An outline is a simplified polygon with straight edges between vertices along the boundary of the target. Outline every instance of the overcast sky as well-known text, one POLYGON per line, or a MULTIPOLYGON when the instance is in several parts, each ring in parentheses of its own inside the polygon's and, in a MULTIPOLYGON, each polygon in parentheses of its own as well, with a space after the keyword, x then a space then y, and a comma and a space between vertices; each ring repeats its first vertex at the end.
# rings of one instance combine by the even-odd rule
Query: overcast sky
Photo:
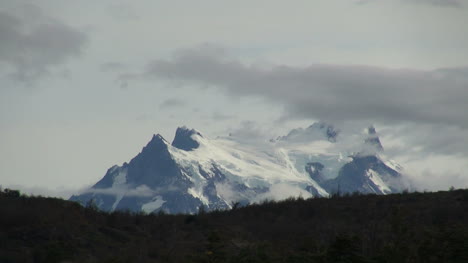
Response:
POLYGON ((125 0, 118 1, 0 0, 0 186, 63 196, 98 181, 110 166, 128 161, 139 152, 155 132, 171 141, 177 126, 187 125, 213 137, 235 131, 245 134, 262 133, 266 136, 279 135, 299 126, 307 126, 318 120, 330 122, 346 130, 361 129, 371 124, 377 128, 387 153, 405 167, 405 173, 423 189, 434 190, 468 186, 468 26, 468 0, 413 0, 233 1, 159 1, 125 0))

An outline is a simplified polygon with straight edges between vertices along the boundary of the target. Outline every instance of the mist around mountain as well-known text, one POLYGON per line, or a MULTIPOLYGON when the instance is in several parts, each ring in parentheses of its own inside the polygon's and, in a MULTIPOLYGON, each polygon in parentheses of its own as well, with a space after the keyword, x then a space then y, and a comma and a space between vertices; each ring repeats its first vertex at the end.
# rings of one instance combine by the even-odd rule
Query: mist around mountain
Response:
POLYGON ((135 212, 143 211, 149 213, 163 211, 167 213, 197 213, 199 209, 210 210, 232 209, 233 204, 250 204, 268 200, 280 200, 290 197, 326 197, 335 193, 362 193, 385 194, 396 193, 408 188, 403 177, 401 167, 385 157, 384 150, 375 128, 371 126, 363 132, 349 137, 342 135, 339 129, 324 122, 317 122, 306 128, 293 129, 288 134, 275 139, 239 138, 234 134, 224 137, 208 138, 199 131, 184 126, 177 129, 173 142, 169 143, 159 134, 153 136, 139 154, 127 163, 109 168, 104 177, 89 189, 69 199, 84 204, 93 201, 99 209, 106 211, 127 210, 135 212))

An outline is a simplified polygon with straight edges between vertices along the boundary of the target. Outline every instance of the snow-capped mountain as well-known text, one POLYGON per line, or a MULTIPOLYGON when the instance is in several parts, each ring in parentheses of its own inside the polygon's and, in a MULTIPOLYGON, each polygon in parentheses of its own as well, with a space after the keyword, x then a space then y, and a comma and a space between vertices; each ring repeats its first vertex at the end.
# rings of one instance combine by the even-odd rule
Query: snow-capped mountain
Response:
POLYGON ((295 129, 285 136, 281 136, 274 140, 256 143, 245 143, 233 136, 211 139, 204 136, 198 131, 184 127, 178 128, 172 145, 159 135, 155 135, 139 154, 128 163, 111 167, 103 178, 88 190, 69 199, 85 204, 92 199, 99 208, 107 211, 120 210, 155 212, 162 210, 169 213, 195 213, 201 206, 208 210, 230 208, 235 202, 244 203, 258 202, 267 199, 281 199, 293 196, 301 196, 305 198, 315 196, 325 196, 337 192, 358 192, 385 194, 402 190, 400 168, 382 157, 383 148, 374 128, 370 127, 366 135, 351 147, 349 141, 341 138, 340 131, 325 123, 316 123, 305 129, 295 129))

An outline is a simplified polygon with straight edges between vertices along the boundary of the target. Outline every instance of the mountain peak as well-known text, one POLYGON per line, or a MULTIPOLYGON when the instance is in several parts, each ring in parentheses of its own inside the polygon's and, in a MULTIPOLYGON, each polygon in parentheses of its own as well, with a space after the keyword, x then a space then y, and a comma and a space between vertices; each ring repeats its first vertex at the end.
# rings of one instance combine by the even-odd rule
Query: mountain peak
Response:
POLYGON ((362 133, 358 134, 361 140, 355 140, 359 148, 363 148, 362 154, 353 155, 349 158, 343 157, 349 154, 346 137, 347 133, 342 134, 343 139, 332 143, 328 141, 336 130, 325 123, 318 123, 309 127, 297 129, 290 132, 284 141, 277 144, 256 144, 255 137, 248 141, 235 141, 223 138, 206 140, 197 130, 183 126, 178 128, 171 146, 161 135, 155 134, 141 152, 128 163, 110 168, 102 179, 87 191, 72 198, 84 204, 94 199, 100 208, 109 211, 129 209, 133 211, 180 213, 196 213, 201 205, 209 209, 228 209, 233 202, 252 203, 268 198, 279 199, 297 195, 310 196, 327 196, 338 189, 348 192, 360 191, 368 193, 385 194, 403 189, 399 172, 386 164, 385 156, 376 155, 375 146, 364 142, 365 137, 377 141, 377 133, 373 127, 369 128, 364 138, 362 133))
POLYGON ((152 138, 143 149, 142 152, 145 152, 156 149, 167 149, 168 142, 159 134, 154 134, 152 138))
POLYGON ((157 144, 162 143, 167 144, 167 142, 163 137, 162 135, 158 134, 153 134, 153 136, 149 143, 148 142, 148 146, 150 144, 157 144))
POLYGON ((375 147, 379 151, 383 151, 383 147, 381 143, 377 133, 375 127, 371 125, 371 126, 367 128, 368 136, 365 140, 366 143, 371 145, 375 147))
POLYGON ((179 149, 187 151, 190 151, 199 147, 199 143, 195 138, 194 140, 193 135, 197 135, 201 137, 203 137, 200 132, 199 132, 194 129, 190 129, 185 126, 182 126, 177 128, 174 140, 173 139, 172 146, 173 146, 179 149))

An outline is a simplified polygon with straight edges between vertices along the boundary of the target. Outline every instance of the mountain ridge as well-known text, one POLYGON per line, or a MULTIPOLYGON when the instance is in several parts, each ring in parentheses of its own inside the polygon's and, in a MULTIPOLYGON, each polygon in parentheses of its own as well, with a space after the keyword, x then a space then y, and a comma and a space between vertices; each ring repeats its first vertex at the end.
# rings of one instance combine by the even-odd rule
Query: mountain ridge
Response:
POLYGON ((195 213, 202 207, 209 210, 230 208, 233 203, 253 203, 268 199, 283 199, 293 195, 306 197, 319 196, 323 197, 338 191, 385 194, 402 191, 402 183, 397 183, 401 178, 400 171, 393 169, 379 154, 383 149, 374 127, 368 129, 368 135, 364 136, 361 142, 363 151, 350 152, 340 144, 341 133, 336 128, 323 122, 318 122, 305 129, 294 129, 289 134, 267 142, 260 147, 251 144, 241 143, 230 137, 207 138, 198 131, 184 126, 177 128, 173 142, 169 143, 159 134, 154 135, 142 151, 129 162, 109 169, 104 177, 92 187, 79 195, 73 195, 70 199, 84 204, 93 200, 99 208, 107 211, 124 210, 152 212, 163 211, 170 213, 195 213), (368 147, 376 148, 369 154, 368 147))

